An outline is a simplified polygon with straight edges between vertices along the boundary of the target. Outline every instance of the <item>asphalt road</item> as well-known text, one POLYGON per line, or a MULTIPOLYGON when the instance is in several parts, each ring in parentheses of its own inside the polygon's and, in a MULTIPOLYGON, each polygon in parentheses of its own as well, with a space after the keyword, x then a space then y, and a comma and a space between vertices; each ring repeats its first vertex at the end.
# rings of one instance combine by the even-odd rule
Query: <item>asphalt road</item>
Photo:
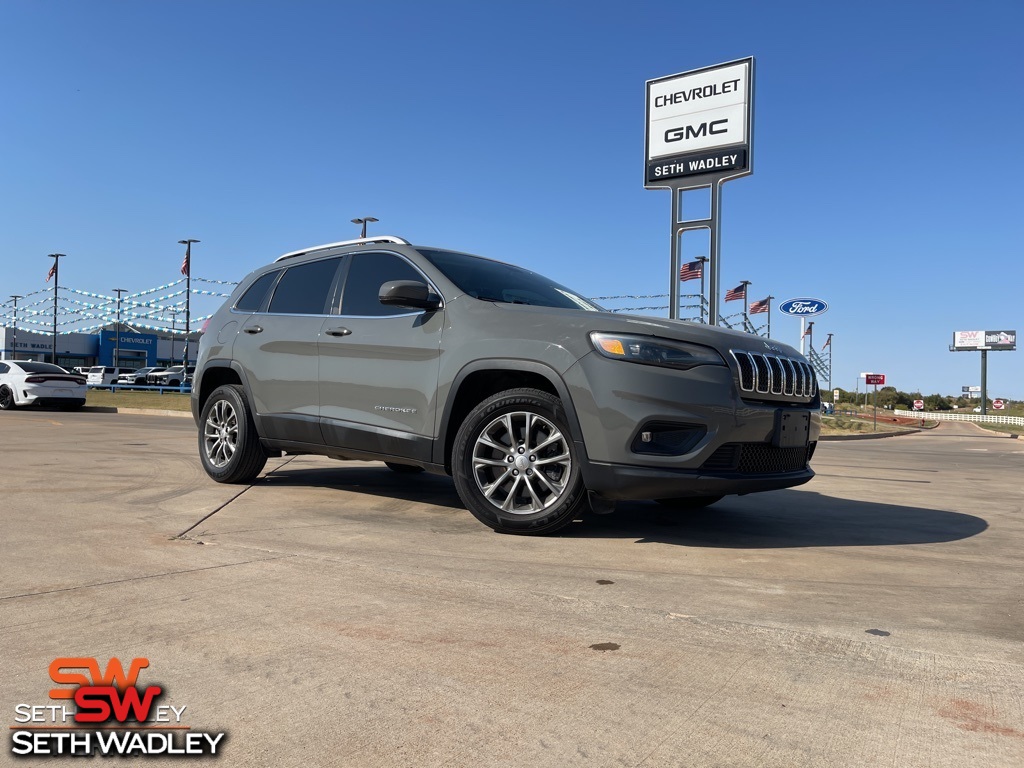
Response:
MULTIPOLYGON (((1024 442, 953 424, 914 436, 820 445, 814 463, 819 477, 799 489, 728 499, 700 513, 672 513, 650 503, 622 504, 614 515, 586 518, 552 539, 501 536, 483 527, 464 510, 447 478, 395 475, 381 465, 299 457, 272 460, 266 476, 250 487, 216 485, 199 468, 192 420, 124 413, 0 412, 0 656, 7 667, 0 683, 0 710, 13 727, 17 704, 51 705, 49 664, 58 657, 149 658, 139 684, 161 683, 166 704, 187 707, 180 721, 195 731, 228 732, 219 766, 910 766, 1024 766, 1024 442)), ((46 765, 70 758, 14 758, 8 741, 0 764, 46 765)))

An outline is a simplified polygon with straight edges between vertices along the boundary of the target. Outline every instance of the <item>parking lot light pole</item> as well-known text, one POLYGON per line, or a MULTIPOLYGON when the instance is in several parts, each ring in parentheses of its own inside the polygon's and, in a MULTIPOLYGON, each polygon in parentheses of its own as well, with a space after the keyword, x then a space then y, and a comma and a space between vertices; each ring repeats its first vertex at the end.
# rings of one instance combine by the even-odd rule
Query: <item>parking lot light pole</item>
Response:
POLYGON ((51 269, 51 273, 54 279, 53 313, 52 362, 55 366, 57 363, 57 324, 58 302, 59 268, 59 259, 67 256, 65 254, 55 253, 48 255, 48 258, 54 258, 54 263, 51 269))
POLYGON ((191 244, 201 242, 196 239, 184 239, 177 242, 186 245, 186 254, 182 265, 181 272, 186 276, 186 298, 185 337, 183 353, 183 363, 182 382, 184 383, 187 376, 190 321, 190 287, 191 257, 190 252, 191 244))
POLYGON ((25 296, 20 295, 11 295, 10 298, 13 299, 14 304, 13 311, 14 315, 13 320, 12 349, 13 359, 17 359, 17 327, 18 319, 17 312, 18 306, 17 301, 25 296))
MULTIPOLYGON (((117 293, 117 316, 115 334, 115 353, 113 366, 117 369, 120 363, 119 346, 120 339, 121 309, 121 294, 128 290, 117 288, 112 290, 117 293)), ((115 377, 120 374, 115 370, 115 377)))
POLYGON ((379 220, 373 217, 364 217, 362 218, 355 218, 351 220, 353 224, 361 225, 361 231, 360 238, 367 238, 367 223, 377 223, 379 220))

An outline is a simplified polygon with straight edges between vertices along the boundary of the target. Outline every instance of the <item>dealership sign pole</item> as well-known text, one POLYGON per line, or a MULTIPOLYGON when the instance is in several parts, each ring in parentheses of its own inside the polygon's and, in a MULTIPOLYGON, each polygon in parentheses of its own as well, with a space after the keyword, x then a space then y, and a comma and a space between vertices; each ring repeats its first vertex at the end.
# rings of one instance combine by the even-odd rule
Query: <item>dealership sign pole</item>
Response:
POLYGON ((710 239, 709 324, 719 324, 721 186, 725 181, 752 173, 752 143, 754 58, 747 58, 647 81, 644 187, 650 189, 670 189, 672 193, 670 293, 669 319, 679 319, 680 285, 678 278, 681 262, 681 238, 686 231, 707 230, 710 239), (687 218, 682 209, 683 191, 705 189, 710 192, 710 215, 706 218, 687 218))
POLYGON ((804 352, 804 338, 807 334, 806 329, 806 319, 822 314, 828 310, 828 303, 823 300, 815 298, 803 297, 788 300, 781 303, 779 308, 782 313, 792 316, 799 317, 801 321, 799 349, 802 355, 804 352))

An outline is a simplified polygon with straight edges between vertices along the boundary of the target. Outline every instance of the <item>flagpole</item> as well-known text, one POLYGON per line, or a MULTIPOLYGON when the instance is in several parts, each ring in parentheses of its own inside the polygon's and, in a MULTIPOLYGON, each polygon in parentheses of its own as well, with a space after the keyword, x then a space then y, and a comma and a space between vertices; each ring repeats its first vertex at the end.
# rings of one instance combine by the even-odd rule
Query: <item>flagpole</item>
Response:
POLYGON ((752 327, 752 325, 749 320, 748 305, 748 292, 747 288, 752 281, 744 280, 740 282, 743 287, 743 294, 744 308, 743 313, 744 331, 752 327))
POLYGON ((59 270, 59 259, 66 255, 55 253, 49 255, 54 261, 53 269, 54 287, 53 308, 52 349, 51 356, 53 365, 57 365, 57 324, 58 302, 59 270))
POLYGON ((191 244, 201 242, 196 239, 184 239, 177 242, 186 245, 186 253, 183 265, 186 278, 186 311, 185 336, 183 354, 182 386, 186 381, 187 375, 190 323, 190 286, 191 264, 190 252, 191 244))
POLYGON ((705 302, 705 264, 709 261, 708 257, 700 256, 695 259, 700 263, 700 295, 699 304, 700 322, 705 323, 705 310, 704 306, 705 302))

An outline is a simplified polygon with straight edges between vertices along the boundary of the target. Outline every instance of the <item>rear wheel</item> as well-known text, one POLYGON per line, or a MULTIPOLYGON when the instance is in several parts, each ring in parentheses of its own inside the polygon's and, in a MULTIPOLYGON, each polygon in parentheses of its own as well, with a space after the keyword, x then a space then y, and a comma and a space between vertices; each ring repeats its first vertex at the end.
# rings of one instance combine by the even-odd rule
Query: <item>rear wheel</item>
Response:
POLYGON ((5 410, 13 410, 16 406, 13 393, 8 386, 0 387, 0 409, 5 410))
POLYGON ((541 390, 523 388, 501 392, 480 403, 465 419, 455 439, 452 465, 456 487, 461 499, 477 519, 499 532, 521 534, 547 534, 561 529, 582 513, 587 497, 582 480, 579 461, 561 400, 541 390))
POLYGON ((216 481, 222 483, 248 483, 253 481, 266 465, 267 457, 261 447, 250 408, 243 389, 240 385, 225 385, 215 389, 204 405, 200 419, 199 450, 202 463, 208 475, 216 481))

